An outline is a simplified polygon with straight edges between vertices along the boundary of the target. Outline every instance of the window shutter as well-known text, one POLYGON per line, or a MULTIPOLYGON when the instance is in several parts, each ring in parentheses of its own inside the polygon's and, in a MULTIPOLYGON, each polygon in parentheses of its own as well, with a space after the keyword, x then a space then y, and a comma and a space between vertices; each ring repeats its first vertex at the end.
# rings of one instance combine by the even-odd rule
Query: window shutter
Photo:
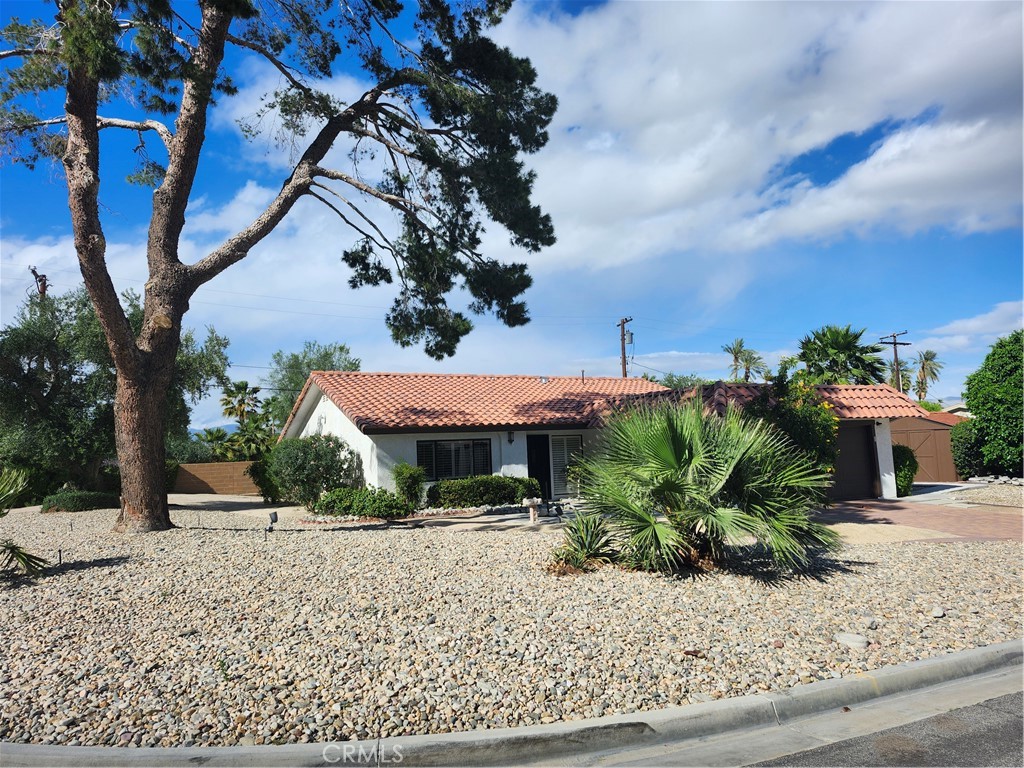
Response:
POLYGON ((568 483, 567 468, 572 459, 582 452, 582 437, 578 435, 552 437, 550 443, 552 467, 553 496, 560 497, 569 495, 577 490, 568 483))
POLYGON ((490 440, 478 440, 473 443, 473 475, 487 475, 492 474, 491 451, 491 445, 490 440))
POLYGON ((420 441, 417 444, 417 465, 425 470, 427 480, 432 481, 438 479, 435 466, 434 455, 434 442, 420 441))

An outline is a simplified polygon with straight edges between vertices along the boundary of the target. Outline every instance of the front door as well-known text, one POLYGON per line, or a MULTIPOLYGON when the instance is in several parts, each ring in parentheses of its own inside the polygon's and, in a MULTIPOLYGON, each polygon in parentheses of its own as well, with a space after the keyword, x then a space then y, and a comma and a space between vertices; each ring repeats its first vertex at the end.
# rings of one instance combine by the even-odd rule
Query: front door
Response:
POLYGON ((550 448, 548 435, 527 435, 527 444, 528 476, 537 480, 540 485, 542 497, 546 500, 552 499, 550 448))

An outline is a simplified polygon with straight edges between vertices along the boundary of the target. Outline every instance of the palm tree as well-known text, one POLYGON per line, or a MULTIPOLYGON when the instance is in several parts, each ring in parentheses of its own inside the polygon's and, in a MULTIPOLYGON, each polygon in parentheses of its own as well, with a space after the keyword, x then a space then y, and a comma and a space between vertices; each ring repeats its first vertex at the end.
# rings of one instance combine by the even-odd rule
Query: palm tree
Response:
POLYGON ((731 344, 723 345, 722 350, 733 357, 730 369, 730 379, 734 381, 738 380, 740 371, 742 368, 742 356, 746 350, 743 338, 736 338, 731 344))
POLYGON ((669 571, 683 564, 724 560, 729 546, 752 536, 765 547, 780 566, 798 568, 807 564, 814 548, 835 548, 839 539, 833 531, 809 519, 808 513, 822 503, 831 477, 815 467, 810 457, 795 448, 787 437, 765 422, 748 419, 731 406, 724 417, 705 411, 700 397, 691 402, 622 412, 611 418, 594 453, 580 461, 580 490, 585 514, 604 516, 613 534, 620 562, 639 569, 669 571))
POLYGON ((872 384, 884 382, 885 376, 885 364, 879 355, 882 351, 881 345, 875 344, 865 345, 860 342, 865 329, 854 332, 850 325, 842 327, 827 324, 801 339, 799 359, 806 367, 808 377, 815 383, 828 384, 872 384))
POLYGON ((931 350, 926 350, 918 352, 916 360, 917 373, 914 385, 914 390, 919 400, 926 400, 929 385, 937 381, 944 364, 938 360, 936 351, 931 350))
POLYGON ((905 393, 910 391, 914 370, 912 365, 906 361, 900 363, 900 376, 901 382, 897 382, 896 376, 895 365, 891 360, 886 363, 887 376, 886 383, 893 388, 905 393))
POLYGON ((741 355, 740 361, 743 369, 743 382, 750 383, 752 375, 757 376, 766 373, 767 367, 764 360, 757 352, 752 349, 743 349, 741 355))
POLYGON ((258 394, 260 390, 259 386, 249 387, 248 382, 244 381, 231 382, 225 385, 220 402, 225 416, 235 418, 240 426, 244 425, 247 417, 259 411, 260 401, 258 394))

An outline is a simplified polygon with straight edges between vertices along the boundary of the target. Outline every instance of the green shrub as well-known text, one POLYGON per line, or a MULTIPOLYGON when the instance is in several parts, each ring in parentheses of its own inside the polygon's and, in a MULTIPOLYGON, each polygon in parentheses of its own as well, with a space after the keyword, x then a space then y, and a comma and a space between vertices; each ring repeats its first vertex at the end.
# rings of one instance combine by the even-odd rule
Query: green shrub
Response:
POLYGON ((973 420, 966 420, 951 427, 950 434, 952 455, 957 474, 961 478, 965 479, 985 474, 981 440, 973 420))
POLYGON ((980 442, 985 474, 1004 474, 1020 478, 1024 459, 1024 338, 1024 330, 1019 330, 995 342, 979 369, 966 378, 965 403, 971 413, 980 442))
POLYGON ((423 489, 426 479, 426 473, 423 467, 411 465, 405 462, 400 462, 391 470, 397 493, 407 502, 410 507, 415 508, 419 506, 423 497, 423 489))
POLYGON ((165 459, 165 472, 164 474, 165 488, 167 492, 172 492, 175 486, 176 480, 180 467, 179 463, 175 460, 171 459, 165 459))
POLYGON ((893 444, 892 449, 897 490, 897 496, 911 496, 914 478, 919 468, 915 453, 909 446, 898 444, 893 444))
POLYGON ((942 412, 942 406, 940 403, 923 400, 918 400, 916 404, 923 409, 929 412, 942 412))
POLYGON ((427 498, 429 506, 443 508, 463 508, 468 507, 518 505, 524 497, 540 497, 539 483, 535 479, 527 478, 508 477, 496 475, 481 475, 475 477, 441 480, 428 489, 427 498))
POLYGON ((357 455, 338 437, 331 435, 314 435, 309 437, 282 440, 274 446, 270 453, 269 468, 281 495, 312 510, 324 492, 344 486, 355 487, 363 484, 362 469, 357 455))
POLYGON ((603 517, 595 514, 578 514, 563 525, 564 544, 553 553, 554 570, 565 567, 581 571, 592 570, 595 565, 613 562, 617 554, 612 533, 603 517))
POLYGON ((339 488, 328 492, 316 503, 314 511, 319 515, 352 516, 385 519, 393 519, 409 516, 414 508, 401 496, 385 489, 375 488, 339 488))
POLYGON ((63 489, 49 495, 43 499, 41 506, 41 512, 61 511, 66 512, 77 512, 98 509, 118 508, 120 504, 120 499, 118 495, 104 492, 63 489))
POLYGON ((345 516, 353 514, 352 510, 355 496, 359 491, 353 488, 341 487, 327 492, 314 504, 314 513, 321 515, 345 516))
POLYGON ((259 491, 265 504, 280 504, 284 499, 271 471, 266 457, 253 461, 245 471, 246 475, 252 479, 259 491))

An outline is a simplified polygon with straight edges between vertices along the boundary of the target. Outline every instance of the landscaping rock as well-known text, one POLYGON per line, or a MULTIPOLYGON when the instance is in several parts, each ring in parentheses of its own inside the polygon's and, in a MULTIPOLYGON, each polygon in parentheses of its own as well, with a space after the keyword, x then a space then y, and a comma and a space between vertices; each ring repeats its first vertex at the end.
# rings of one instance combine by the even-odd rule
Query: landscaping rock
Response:
POLYGON ((849 632, 842 632, 834 635, 834 640, 840 644, 851 648, 860 650, 867 648, 869 643, 868 638, 861 634, 849 632))
POLYGON ((64 566, 33 582, 0 586, 0 741, 117 746, 197 746, 321 742, 504 727, 660 709, 666 706, 780 690, 802 683, 847 676, 894 664, 1022 637, 1022 547, 1014 542, 903 543, 845 547, 817 578, 786 577, 766 580, 727 571, 712 571, 697 579, 668 578, 607 567, 590 574, 558 578, 543 570, 562 533, 527 525, 482 531, 374 526, 303 526, 285 515, 265 541, 266 516, 203 509, 199 528, 194 510, 172 510, 175 530, 135 536, 113 536, 114 510, 77 513, 73 532, 56 517, 29 509, 0 518, 0 535, 54 560, 58 547, 66 553, 64 566), (930 606, 951 606, 941 622, 928 619, 930 606), (866 627, 858 616, 878 621, 867 646, 866 627), (840 635, 860 637, 855 647, 838 641, 840 635))

